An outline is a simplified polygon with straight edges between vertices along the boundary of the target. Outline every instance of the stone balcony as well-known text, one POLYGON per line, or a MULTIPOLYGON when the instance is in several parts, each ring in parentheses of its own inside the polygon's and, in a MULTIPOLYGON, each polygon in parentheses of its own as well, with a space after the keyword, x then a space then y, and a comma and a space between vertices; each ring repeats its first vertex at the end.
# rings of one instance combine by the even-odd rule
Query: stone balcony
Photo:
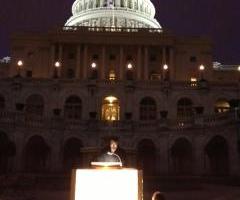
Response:
POLYGON ((67 119, 63 117, 59 116, 53 117, 31 116, 27 116, 23 113, 17 112, 0 111, 0 123, 1 127, 18 128, 30 128, 54 130, 66 130, 73 131, 94 132, 98 131, 103 132, 107 132, 116 131, 129 133, 134 132, 155 132, 159 130, 167 130, 171 131, 182 130, 192 128, 202 128, 218 126, 234 123, 238 120, 237 112, 233 111, 224 113, 209 115, 196 115, 192 117, 188 118, 166 119, 162 119, 151 121, 141 121, 125 120, 109 122, 105 121, 91 119, 89 120, 79 120, 67 119))

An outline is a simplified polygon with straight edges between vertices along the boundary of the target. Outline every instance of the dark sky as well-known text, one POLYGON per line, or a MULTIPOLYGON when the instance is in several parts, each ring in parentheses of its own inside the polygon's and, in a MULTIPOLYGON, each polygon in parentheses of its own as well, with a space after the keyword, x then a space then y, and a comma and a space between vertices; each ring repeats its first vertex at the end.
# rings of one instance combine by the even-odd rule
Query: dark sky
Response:
MULTIPOLYGON (((240 64, 240 0, 151 0, 155 5, 157 12, 157 19, 163 27, 177 34, 184 35, 201 35, 208 36, 214 41, 214 59, 226 64, 240 64)), ((9 55, 9 38, 10 34, 19 31, 30 31, 39 30, 44 31, 57 26, 62 26, 71 14, 71 6, 74 0, 0 0, 0 57, 9 55)))

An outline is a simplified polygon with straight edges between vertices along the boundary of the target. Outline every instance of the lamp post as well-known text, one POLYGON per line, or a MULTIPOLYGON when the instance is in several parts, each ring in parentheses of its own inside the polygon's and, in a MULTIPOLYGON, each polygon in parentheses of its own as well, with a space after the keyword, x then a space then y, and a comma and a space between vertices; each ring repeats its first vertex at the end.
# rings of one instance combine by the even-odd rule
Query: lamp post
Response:
POLYGON ((200 65, 199 67, 200 73, 200 80, 203 80, 204 78, 204 74, 205 66, 204 65, 200 65))
POLYGON ((20 77, 21 75, 21 71, 24 64, 22 60, 18 60, 17 63, 17 76, 20 77))
POLYGON ((54 65, 55 68, 54 73, 54 78, 59 78, 59 72, 61 65, 62 64, 58 61, 56 61, 54 65))

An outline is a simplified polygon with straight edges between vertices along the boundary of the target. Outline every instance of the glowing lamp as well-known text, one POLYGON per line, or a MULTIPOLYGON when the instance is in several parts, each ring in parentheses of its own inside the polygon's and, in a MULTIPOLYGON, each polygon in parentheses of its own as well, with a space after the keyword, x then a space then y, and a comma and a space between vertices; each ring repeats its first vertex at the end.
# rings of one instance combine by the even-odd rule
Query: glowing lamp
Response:
POLYGON ((62 65, 61 64, 58 60, 56 63, 55 61, 55 67, 58 68, 62 65))
POLYGON ((200 65, 199 68, 200 71, 204 71, 205 70, 205 66, 204 65, 200 65))
POLYGON ((133 65, 130 63, 127 64, 127 69, 131 70, 132 68, 133 70, 133 65))
POLYGON ((164 70, 168 70, 168 65, 166 64, 164 64, 163 68, 164 70))
POLYGON ((105 167, 100 169, 78 169, 73 171, 72 182, 71 200, 130 200, 142 200, 142 176, 141 172, 135 169, 117 169, 105 167))
POLYGON ((21 60, 20 59, 17 63, 17 64, 19 67, 23 66, 23 61, 21 60))
POLYGON ((97 65, 94 61, 91 65, 91 68, 95 69, 97 66, 97 65))

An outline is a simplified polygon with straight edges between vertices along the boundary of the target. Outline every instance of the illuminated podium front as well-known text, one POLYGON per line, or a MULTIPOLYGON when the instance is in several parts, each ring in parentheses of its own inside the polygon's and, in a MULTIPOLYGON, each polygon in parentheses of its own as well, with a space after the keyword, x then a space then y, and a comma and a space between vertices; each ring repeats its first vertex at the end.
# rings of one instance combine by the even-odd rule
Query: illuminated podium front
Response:
POLYGON ((142 200, 143 194, 142 185, 143 187, 142 172, 135 169, 123 168, 102 167, 95 169, 79 169, 73 170, 72 178, 71 193, 71 200, 142 200))

